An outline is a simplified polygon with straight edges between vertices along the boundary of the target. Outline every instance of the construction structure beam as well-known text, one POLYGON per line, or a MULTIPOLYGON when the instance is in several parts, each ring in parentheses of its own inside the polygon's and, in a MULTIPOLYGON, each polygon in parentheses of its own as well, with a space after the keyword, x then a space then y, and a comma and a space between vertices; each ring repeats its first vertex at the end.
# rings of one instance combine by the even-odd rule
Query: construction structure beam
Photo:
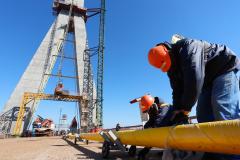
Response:
POLYGON ((98 57, 98 62, 97 79, 97 110, 96 117, 98 122, 98 126, 102 127, 103 125, 103 92, 103 88, 104 64, 104 41, 105 23, 105 0, 101 0, 101 4, 100 19, 99 36, 99 40, 98 57))
MULTIPOLYGON (((96 101, 100 102, 98 111, 99 115, 102 115, 102 87, 103 61, 103 36, 102 38, 103 32, 98 35, 102 37, 99 39, 101 43, 97 49, 101 56, 99 62, 101 62, 98 68, 98 75, 101 79, 97 82, 101 82, 98 89, 101 93, 99 97, 100 101, 96 100, 97 92, 93 77, 93 71, 91 71, 90 57, 97 52, 92 53, 92 49, 89 50, 89 64, 86 64, 84 58, 86 50, 90 49, 86 46, 87 42, 86 22, 87 18, 87 12, 95 14, 96 13, 100 13, 100 9, 84 9, 84 0, 54 0, 53 5, 53 10, 56 14, 56 19, 51 26, 32 59, 5 105, 2 113, 0 113, 0 132, 6 134, 13 134, 16 123, 17 116, 17 111, 21 109, 20 105, 25 104, 26 111, 21 110, 21 116, 24 112, 25 121, 20 123, 24 124, 23 132, 29 128, 34 114, 39 104, 39 98, 35 98, 27 103, 21 101, 25 92, 44 93, 46 87, 49 79, 52 75, 58 77, 58 83, 64 78, 68 78, 75 79, 76 85, 76 92, 81 96, 85 96, 84 87, 84 75, 87 74, 88 81, 90 82, 87 89, 91 98, 91 102, 87 101, 81 101, 78 105, 81 131, 86 132, 89 128, 90 123, 94 126, 98 126, 97 117, 96 101), (62 75, 63 59, 71 59, 74 64, 74 75, 72 76, 62 75), (66 56, 65 49, 68 49, 65 46, 66 42, 71 42, 72 48, 74 52, 72 56, 66 56), (59 60, 58 70, 57 74, 53 74, 54 67, 59 60), (85 68, 89 68, 88 70, 84 70, 85 68)), ((101 19, 101 26, 105 25, 104 24, 101 19)), ((53 101, 57 99, 49 98, 53 101)), ((102 118, 98 118, 99 122, 102 118)))
POLYGON ((78 77, 72 76, 68 76, 55 74, 44 74, 48 76, 58 77, 67 78, 74 79, 78 79, 78 77))
POLYGON ((69 95, 55 95, 39 93, 35 93, 25 92, 23 96, 23 98, 20 107, 14 131, 14 135, 19 136, 21 135, 21 131, 23 122, 23 119, 25 115, 26 106, 29 102, 39 100, 47 100, 62 101, 73 102, 86 103, 87 100, 86 97, 81 96, 69 95))
POLYGON ((73 1, 69 0, 69 2, 65 1, 57 0, 55 0, 53 4, 53 8, 52 6, 54 12, 56 13, 54 14, 58 14, 63 10, 69 11, 71 7, 72 4, 73 6, 73 13, 75 13, 80 14, 84 16, 85 21, 87 20, 87 16, 86 15, 87 9, 83 8, 83 4, 84 2, 83 0, 81 1, 77 0, 79 1, 73 1))
MULTIPOLYGON (((240 134, 240 120, 226 120, 228 121, 223 121, 203 123, 183 125, 167 127, 156 128, 141 130, 134 131, 134 130, 123 131, 117 132, 117 135, 122 144, 140 146, 154 147, 163 148, 170 149, 168 148, 176 149, 194 151, 209 152, 231 154, 240 154, 240 139, 238 138, 240 134)), ((86 133, 84 134, 79 134, 82 139, 97 141, 103 142, 103 138, 97 133, 86 133)))

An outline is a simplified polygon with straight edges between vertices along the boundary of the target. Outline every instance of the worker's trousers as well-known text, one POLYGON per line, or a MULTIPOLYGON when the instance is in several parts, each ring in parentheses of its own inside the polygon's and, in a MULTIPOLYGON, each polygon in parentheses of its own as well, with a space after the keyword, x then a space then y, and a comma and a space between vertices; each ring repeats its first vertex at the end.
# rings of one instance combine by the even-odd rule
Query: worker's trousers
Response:
MULTIPOLYGON (((227 120, 236 119, 240 118, 240 101, 239 80, 239 72, 235 71, 232 71, 221 75, 214 80, 212 86, 208 88, 202 90, 202 91, 198 100, 197 111, 197 118, 198 122, 206 122, 223 120, 227 120)), ((209 152, 210 158, 210 159, 214 159, 215 155, 217 160, 218 159, 223 160, 234 160, 239 158, 240 159, 238 156, 210 154, 209 152)))
POLYGON ((202 90, 202 91, 198 100, 197 111, 197 116, 198 122, 206 122, 223 120, 227 120, 240 118, 240 101, 239 80, 239 75, 236 71, 232 71, 221 75, 214 80, 212 86, 208 88, 202 90))

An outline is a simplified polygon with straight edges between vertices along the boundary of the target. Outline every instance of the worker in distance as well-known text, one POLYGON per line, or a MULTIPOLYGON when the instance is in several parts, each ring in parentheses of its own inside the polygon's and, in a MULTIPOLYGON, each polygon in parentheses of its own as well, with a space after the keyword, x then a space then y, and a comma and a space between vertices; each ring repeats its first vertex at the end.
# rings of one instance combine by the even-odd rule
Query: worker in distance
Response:
MULTIPOLYGON (((240 113, 240 104, 239 77, 240 63, 239 59, 235 53, 225 45, 214 44, 201 40, 186 38, 174 34, 172 43, 165 42, 157 44, 155 47, 151 48, 148 54, 148 60, 150 64, 168 75, 172 91, 172 97, 175 116, 180 115, 188 115, 194 105, 198 100, 196 111, 198 122, 206 122, 237 119, 240 118, 239 111, 240 113)), ((203 160, 211 159, 212 160, 229 160, 240 159, 238 155, 229 155, 205 153, 203 160)))
MULTIPOLYGON (((149 117, 148 121, 144 124, 144 129, 152 128, 156 128, 170 126, 185 124, 189 124, 189 118, 188 116, 181 113, 175 116, 173 111, 175 111, 173 106, 164 102, 164 101, 157 97, 153 97, 150 95, 145 95, 140 98, 139 97, 140 108, 142 113, 147 113, 149 117)), ((195 152, 177 150, 175 149, 168 149, 163 151, 160 155, 162 160, 177 160, 181 159, 188 160, 200 160, 199 158, 197 159, 197 156, 195 152)), ((144 147, 143 149, 139 151, 138 156, 138 160, 142 160, 146 159, 146 155, 148 154, 151 149, 151 147, 144 147)), ((133 101, 129 102, 133 104, 133 101)))

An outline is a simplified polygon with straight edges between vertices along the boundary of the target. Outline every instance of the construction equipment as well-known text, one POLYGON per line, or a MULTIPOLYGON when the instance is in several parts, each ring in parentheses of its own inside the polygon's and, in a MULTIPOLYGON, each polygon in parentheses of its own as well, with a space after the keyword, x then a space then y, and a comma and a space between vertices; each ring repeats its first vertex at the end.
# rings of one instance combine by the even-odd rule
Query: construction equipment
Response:
POLYGON ((32 125, 33 125, 34 135, 38 137, 39 136, 51 136, 53 135, 54 125, 52 120, 50 119, 45 119, 38 115, 38 116, 35 120, 32 125))
POLYGON ((90 133, 97 133, 103 130, 102 128, 96 126, 90 130, 90 133))
POLYGON ((14 135, 19 136, 20 136, 21 131, 22 127, 23 119, 25 112, 26 105, 32 101, 39 100, 47 100, 62 101, 73 102, 77 102, 82 103, 82 105, 86 104, 87 100, 87 98, 82 96, 66 95, 61 95, 55 96, 50 94, 36 93, 32 93, 26 92, 23 97, 22 100, 22 104, 21 102, 19 113, 18 113, 16 125, 14 131, 14 135))
POLYGON ((45 119, 38 115, 38 116, 33 123, 33 126, 38 126, 38 127, 33 127, 36 128, 41 128, 41 127, 50 128, 53 123, 54 122, 50 119, 45 119), (40 127, 39 127, 39 123, 40 123, 40 127))
MULTIPOLYGON (((230 154, 240 154, 240 139, 235 137, 238 137, 240 133, 240 120, 225 120, 227 121, 222 121, 203 123, 194 124, 182 125, 167 127, 154 128, 142 130, 136 130, 120 131, 116 133, 117 137, 122 144, 138 146, 155 147, 169 149, 169 148, 174 149, 194 151, 207 152, 221 153, 230 154)), ((103 142, 105 139, 100 135, 96 133, 86 133, 84 134, 80 134, 81 139, 103 142)))
MULTIPOLYGON (((103 132, 101 131, 107 132, 111 130, 114 131, 114 130, 117 131, 117 128, 110 128, 106 129, 100 128, 96 126, 90 130, 89 131, 88 133, 98 133, 103 132)), ((121 131, 130 130, 142 130, 143 128, 143 126, 141 125, 135 125, 133 126, 125 126, 121 127, 121 131)), ((69 134, 72 135, 68 137, 73 137, 69 139, 75 139, 75 143, 78 141, 83 141, 79 136, 79 134, 69 134)), ((86 144, 88 144, 88 140, 86 140, 86 144)))
MULTIPOLYGON (((0 126, 0 132, 5 133, 13 134, 15 128, 21 128, 14 118, 8 116, 12 115, 16 115, 18 111, 12 108, 18 108, 20 115, 23 116, 23 112, 20 108, 19 104, 21 104, 25 92, 31 92, 39 94, 44 93, 49 78, 55 76, 59 78, 58 83, 64 78, 76 79, 76 85, 75 89, 77 94, 80 96, 88 96, 89 101, 84 104, 77 102, 78 113, 79 115, 77 120, 80 121, 79 126, 83 132, 87 132, 93 126, 102 126, 102 103, 103 99, 102 95, 103 91, 103 75, 104 31, 104 24, 105 2, 106 1, 102 0, 101 8, 92 8, 88 9, 84 8, 84 0, 70 0, 66 1, 60 0, 53 0, 53 13, 57 16, 36 52, 21 78, 4 107, 3 113, 0 114, 0 120, 5 124, 0 126), (96 15, 100 15, 99 32, 99 43, 94 47, 88 47, 87 45, 86 21, 96 15), (93 69, 91 69, 90 61, 84 59, 88 53, 90 58, 91 57, 98 54, 97 83, 97 88, 93 79, 93 69), (67 59, 72 60, 74 67, 74 75, 62 75, 63 59, 67 59), (71 48, 73 52, 70 56, 65 53, 64 46, 66 50, 65 42, 72 44, 71 48), (55 65, 58 59, 60 63, 55 74, 53 72, 54 65, 55 65), (83 92, 84 84, 91 89, 87 89, 87 93, 83 92), (10 111, 16 111, 15 113, 10 113, 10 111), (86 70, 83 68, 89 68, 86 70)), ((34 114, 39 104, 39 99, 35 99, 34 101, 29 102, 25 108, 29 111, 25 115, 26 121, 22 122, 23 126, 23 131, 26 131, 30 126, 34 114)))
POLYGON ((109 154, 109 151, 112 150, 120 150, 124 153, 127 153, 128 149, 127 147, 122 144, 116 135, 116 133, 115 133, 111 130, 106 133, 102 132, 104 131, 99 132, 99 134, 104 140, 102 147, 102 156, 103 158, 107 158, 109 154))
POLYGON ((99 122, 99 126, 102 127, 103 127, 103 114, 102 116, 103 108, 103 80, 104 62, 104 41, 105 23, 105 0, 101 0, 100 17, 99 37, 98 57, 98 63, 97 80, 97 112, 96 117, 97 115, 97 121, 99 122))

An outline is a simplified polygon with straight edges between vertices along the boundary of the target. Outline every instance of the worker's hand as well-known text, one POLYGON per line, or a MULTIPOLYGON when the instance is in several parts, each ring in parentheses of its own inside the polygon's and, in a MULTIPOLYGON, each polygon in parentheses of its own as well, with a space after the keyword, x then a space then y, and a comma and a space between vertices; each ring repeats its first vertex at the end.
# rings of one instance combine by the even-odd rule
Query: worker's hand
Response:
POLYGON ((175 111, 174 111, 172 116, 171 119, 172 123, 175 124, 185 124, 189 123, 189 120, 188 116, 190 112, 189 111, 181 110, 177 110, 175 111))
POLYGON ((156 116, 158 113, 158 108, 157 104, 154 103, 149 109, 148 111, 149 117, 156 116))

